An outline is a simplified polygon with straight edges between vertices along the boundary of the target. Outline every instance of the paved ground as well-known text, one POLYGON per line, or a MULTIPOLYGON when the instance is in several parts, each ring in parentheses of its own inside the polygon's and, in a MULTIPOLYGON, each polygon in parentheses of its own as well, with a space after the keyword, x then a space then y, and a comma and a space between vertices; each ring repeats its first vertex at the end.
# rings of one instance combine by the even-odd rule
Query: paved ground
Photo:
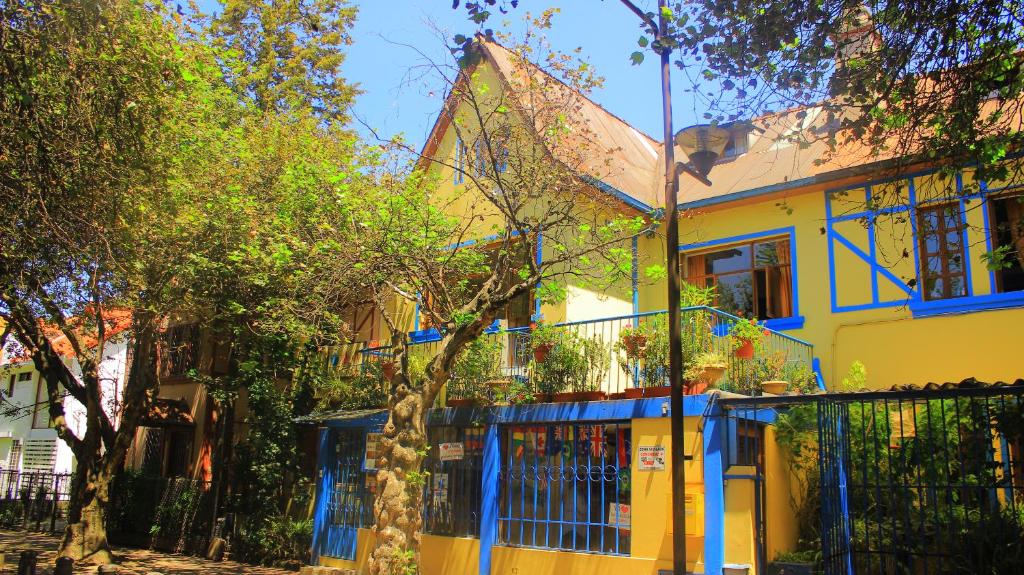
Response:
MULTIPOLYGON (((294 575, 294 572, 270 568, 252 566, 228 561, 222 562, 212 562, 197 558, 138 549, 115 547, 114 552, 120 563, 119 573, 127 575, 148 575, 154 573, 168 575, 294 575)), ((40 551, 39 570, 37 575, 52 575, 56 549, 60 539, 51 535, 0 530, 0 553, 15 554, 25 550, 40 551)), ((0 566, 0 572, 4 575, 14 575, 18 569, 16 559, 14 565, 0 566)), ((80 568, 76 566, 74 574, 96 574, 96 566, 84 566, 80 568)))

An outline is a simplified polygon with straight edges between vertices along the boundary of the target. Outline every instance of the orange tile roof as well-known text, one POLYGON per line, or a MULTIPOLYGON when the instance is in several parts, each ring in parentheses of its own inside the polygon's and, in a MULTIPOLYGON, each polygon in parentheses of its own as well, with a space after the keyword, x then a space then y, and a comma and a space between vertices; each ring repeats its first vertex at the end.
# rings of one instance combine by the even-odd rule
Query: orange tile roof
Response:
MULTIPOLYGON (((105 338, 108 340, 130 328, 132 324, 132 311, 124 308, 114 308, 104 312, 105 338)), ((45 335, 57 353, 66 358, 74 358, 74 350, 68 337, 58 326, 51 324, 45 324, 43 329, 45 335)), ((94 329, 86 329, 82 317, 73 317, 68 320, 69 325, 77 332, 80 345, 89 350, 98 344, 97 334, 94 329)), ((26 362, 30 360, 30 356, 22 355, 8 357, 3 360, 5 364, 26 362)))

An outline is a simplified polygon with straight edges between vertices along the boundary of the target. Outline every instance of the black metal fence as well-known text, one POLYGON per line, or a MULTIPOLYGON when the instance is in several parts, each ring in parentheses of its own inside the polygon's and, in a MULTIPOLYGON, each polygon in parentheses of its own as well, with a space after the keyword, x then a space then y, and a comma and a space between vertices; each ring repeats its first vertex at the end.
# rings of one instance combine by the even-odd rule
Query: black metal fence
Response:
POLYGON ((210 488, 211 483, 187 478, 167 478, 142 475, 128 471, 120 475, 111 490, 111 507, 106 522, 112 540, 123 543, 181 553, 193 553, 205 551, 211 529, 210 523, 213 494, 210 488))
POLYGON ((424 532, 437 535, 464 537, 480 537, 480 511, 483 459, 484 427, 473 427, 438 426, 428 428, 429 440, 429 451, 423 467, 429 473, 424 488, 424 532))
POLYGON ((55 531, 62 526, 66 518, 71 482, 71 475, 40 472, 26 472, 11 470, 0 470, 0 526, 8 528, 19 528, 38 531, 55 531))
MULTIPOLYGON (((969 382, 940 389, 829 394, 821 396, 723 399, 729 432, 730 463, 753 464, 762 483, 763 446, 758 438, 769 425, 787 461, 789 470, 800 486, 792 509, 800 525, 800 550, 788 556, 813 564, 816 571, 828 575, 922 575, 1019 573, 1024 559, 1024 382, 1010 386, 986 386, 969 382)), ((759 508, 759 564, 779 559, 765 556, 766 527, 759 508)))

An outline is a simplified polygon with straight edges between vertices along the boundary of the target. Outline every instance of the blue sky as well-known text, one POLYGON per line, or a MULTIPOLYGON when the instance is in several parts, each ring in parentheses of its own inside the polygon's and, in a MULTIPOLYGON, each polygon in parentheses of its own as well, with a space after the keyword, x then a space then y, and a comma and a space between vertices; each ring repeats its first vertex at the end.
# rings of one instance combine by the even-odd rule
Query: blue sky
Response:
MULTIPOLYGON (((471 33, 475 26, 466 19, 464 10, 453 10, 451 0, 353 0, 360 12, 353 34, 355 42, 348 50, 343 70, 348 81, 359 84, 363 93, 355 103, 354 114, 385 137, 403 132, 409 142, 418 146, 424 141, 442 104, 443 86, 432 76, 422 78, 424 59, 417 50, 438 61, 444 61, 447 51, 434 28, 445 31, 449 42, 454 33, 471 33)), ((661 141, 661 112, 659 70, 653 53, 639 66, 630 65, 629 56, 636 48, 640 31, 637 19, 616 0, 521 0, 519 8, 506 16, 496 15, 486 25, 491 28, 521 30, 523 17, 527 10, 538 12, 548 7, 561 8, 548 37, 554 49, 565 53, 581 46, 582 53, 605 79, 605 86, 591 96, 611 112, 661 141)), ((674 118, 677 129, 696 122, 700 114, 695 111, 692 96, 683 91, 684 80, 677 72, 674 81, 674 118)), ((216 4, 215 0, 202 0, 201 5, 208 10, 216 4)), ((656 0, 641 0, 639 4, 654 7, 656 0)), ((369 137, 368 131, 357 123, 356 128, 369 137)))

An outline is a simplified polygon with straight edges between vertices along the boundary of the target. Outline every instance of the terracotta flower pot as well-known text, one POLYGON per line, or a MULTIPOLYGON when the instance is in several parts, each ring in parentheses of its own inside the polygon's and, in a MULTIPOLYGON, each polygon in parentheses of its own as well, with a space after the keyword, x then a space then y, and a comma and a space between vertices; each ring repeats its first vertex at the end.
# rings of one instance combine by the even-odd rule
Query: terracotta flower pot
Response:
POLYGON ((549 393, 536 393, 534 395, 535 399, 535 403, 551 403, 553 400, 553 394, 549 393))
POLYGON ((780 395, 784 393, 788 385, 787 381, 773 380, 771 381, 765 381, 761 382, 762 392, 775 395, 780 395))
POLYGON ((535 360, 539 363, 543 363, 546 359, 553 347, 553 343, 544 343, 536 345, 533 350, 535 360))
POLYGON ((448 399, 446 402, 446 407, 472 407, 476 405, 475 400, 471 399, 448 399))
POLYGON ((599 401, 607 399, 607 393, 603 391, 589 391, 587 392, 571 392, 554 394, 554 402, 571 402, 594 401, 599 401))
POLYGON ((734 354, 738 358, 745 359, 749 359, 753 358, 754 354, 754 345, 752 341, 748 340, 743 340, 743 344, 735 350, 734 354))
POLYGON ((706 381, 702 380, 684 383, 684 395, 698 395, 706 392, 711 385, 706 381))
POLYGON ((726 367, 717 367, 709 366, 704 368, 700 375, 696 381, 701 382, 706 384, 706 387, 715 387, 719 381, 724 375, 726 371, 726 367))
POLYGON ((655 386, 651 387, 636 387, 628 388, 624 391, 626 399, 637 399, 655 397, 668 397, 671 393, 671 386, 655 386))

